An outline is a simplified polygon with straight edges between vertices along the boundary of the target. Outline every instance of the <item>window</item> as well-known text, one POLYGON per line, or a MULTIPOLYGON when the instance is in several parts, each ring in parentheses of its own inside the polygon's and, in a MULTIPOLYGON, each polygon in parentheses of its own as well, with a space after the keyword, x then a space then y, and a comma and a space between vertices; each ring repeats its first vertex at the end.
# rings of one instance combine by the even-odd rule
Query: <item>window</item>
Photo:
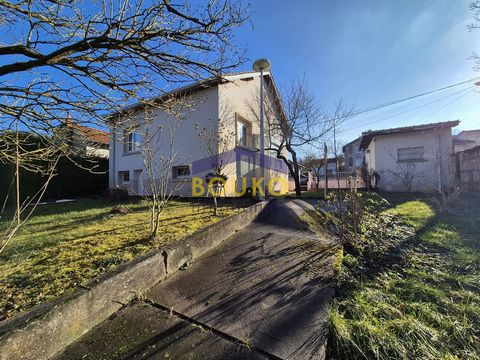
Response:
POLYGON ((123 184, 128 184, 130 181, 130 172, 128 171, 120 171, 119 174, 120 183, 123 184))
POLYGON ((245 123, 241 121, 238 121, 237 124, 237 142, 239 146, 242 146, 247 147, 248 145, 248 140, 247 142, 248 134, 248 125, 245 123))
POLYGON ((136 152, 140 150, 141 140, 141 134, 137 132, 133 131, 134 132, 125 133, 125 142, 124 151, 127 153, 136 152))
POLYGON ((397 158, 399 162, 406 161, 404 162, 413 161, 421 161, 425 160, 425 151, 423 145, 422 147, 400 148, 396 151, 398 151, 398 158, 397 158))
POLYGON ((189 165, 179 165, 177 166, 173 166, 172 169, 172 176, 174 179, 177 178, 182 178, 189 177, 191 173, 191 170, 189 165))
POLYGON ((353 162, 353 158, 351 155, 348 159, 348 166, 351 167, 353 166, 354 160, 353 162))

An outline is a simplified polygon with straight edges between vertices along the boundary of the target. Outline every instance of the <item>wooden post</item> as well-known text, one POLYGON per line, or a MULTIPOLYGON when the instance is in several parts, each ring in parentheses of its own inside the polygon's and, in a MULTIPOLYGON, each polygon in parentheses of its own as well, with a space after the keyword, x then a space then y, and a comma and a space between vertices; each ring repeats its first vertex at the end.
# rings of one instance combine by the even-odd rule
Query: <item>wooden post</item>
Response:
POLYGON ((328 151, 326 143, 324 143, 324 169, 325 173, 324 180, 324 199, 328 198, 327 197, 328 187, 328 176, 327 172, 328 166, 328 151))
POLYGON ((17 226, 21 225, 20 201, 20 183, 19 164, 20 160, 19 147, 18 125, 18 120, 17 122, 16 131, 16 153, 15 160, 16 174, 15 172, 16 180, 16 208, 17 226))

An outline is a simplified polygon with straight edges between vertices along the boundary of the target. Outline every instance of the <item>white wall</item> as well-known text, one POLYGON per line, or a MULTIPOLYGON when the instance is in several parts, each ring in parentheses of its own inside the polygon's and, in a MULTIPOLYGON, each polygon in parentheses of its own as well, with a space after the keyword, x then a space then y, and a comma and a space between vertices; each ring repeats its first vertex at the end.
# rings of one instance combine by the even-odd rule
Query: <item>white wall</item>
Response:
POLYGON ((439 177, 444 187, 451 187, 453 184, 454 174, 453 161, 451 155, 453 151, 452 146, 451 128, 443 128, 441 129, 420 131, 376 136, 370 144, 367 150, 366 157, 367 167, 376 171, 380 175, 378 186, 380 190, 391 191, 406 191, 405 186, 400 179, 408 172, 413 172, 415 176, 412 185, 411 191, 430 192, 437 190, 439 187, 439 177), (418 147, 423 145, 425 149, 425 160, 413 162, 409 164, 397 161, 397 150, 401 148, 418 147), (439 175, 439 165, 440 163, 441 175, 439 175))
MULTIPOLYGON (((187 111, 176 132, 175 140, 177 155, 177 164, 192 164, 192 174, 203 179, 210 170, 205 170, 205 157, 208 156, 198 137, 199 132, 206 127, 211 130, 215 130, 218 118, 226 125, 225 132, 229 134, 228 150, 235 156, 236 143, 236 122, 239 115, 251 123, 251 132, 259 135, 259 123, 257 119, 251 112, 248 104, 258 102, 257 95, 259 91, 259 74, 252 74, 253 79, 248 81, 241 80, 241 76, 233 76, 229 77, 230 82, 199 91, 188 98, 194 100, 194 106, 187 111)), ((118 177, 119 171, 130 171, 131 184, 134 177, 134 171, 144 169, 143 158, 140 153, 132 154, 124 154, 121 135, 117 135, 117 141, 111 140, 110 147, 111 151, 110 162, 110 188, 119 185, 118 177)), ((229 178, 226 195, 235 196, 235 189, 241 190, 241 181, 236 178, 247 177, 247 187, 252 185, 251 180, 252 176, 259 178, 258 160, 259 156, 258 151, 246 151, 247 155, 242 155, 241 160, 233 161, 226 166, 224 172, 229 178)), ((154 121, 149 129, 150 133, 161 124, 167 124, 177 120, 170 115, 157 109, 154 114, 154 121)), ((191 179, 184 179, 182 188, 174 193, 177 195, 192 196, 191 179)), ((287 191, 287 174, 274 171, 266 171, 267 181, 274 176, 280 176, 284 181, 284 190, 287 191)), ((133 123, 142 123, 145 116, 142 110, 132 119, 133 123)), ((168 156, 168 147, 156 149, 158 156, 168 156)), ((265 101, 272 102, 270 93, 265 101)), ((277 184, 277 191, 282 184, 277 184)), ((268 140, 264 145, 269 146, 268 140)), ((279 159, 274 160, 283 163, 279 159)), ((176 184, 174 179, 172 184, 176 184)))
MULTIPOLYGON (((252 108, 259 107, 259 98, 260 78, 259 74, 252 74, 252 79, 242 80, 243 75, 229 77, 230 82, 219 85, 219 108, 220 118, 228 124, 230 129, 235 130, 236 118, 240 117, 247 121, 251 124, 251 130, 253 135, 259 135, 260 131, 258 116, 259 110, 253 113, 252 108)), ((259 178, 259 152, 252 152, 251 155, 243 155, 240 161, 231 164, 227 167, 226 171, 231 179, 228 188, 232 190, 235 186, 239 192, 242 186, 240 177, 247 177, 247 186, 251 186, 251 177, 259 178)), ((275 177, 282 178, 285 193, 288 187, 288 175, 279 171, 266 169, 265 173, 266 183, 271 179, 275 177)), ((274 100, 273 90, 268 81, 265 81, 265 100, 266 104, 265 108, 273 108, 274 100)), ((272 121, 279 121, 280 115, 277 111, 270 114, 272 121)), ((270 146, 267 127, 265 129, 265 148, 270 146)), ((236 145, 236 137, 231 137, 230 148, 233 149, 236 145)), ((275 162, 283 164, 281 159, 266 159, 266 166, 268 161, 275 162)), ((271 157, 277 157, 273 152, 266 151, 265 154, 271 157)), ((276 184, 275 189, 279 191, 282 184, 280 182, 276 184)), ((233 190, 226 194, 233 195, 233 190)))
POLYGON ((475 130, 471 131, 464 131, 457 135, 458 140, 464 140, 469 141, 468 143, 456 144, 454 146, 454 151, 455 153, 463 151, 480 145, 480 130, 475 130))
MULTIPOLYGON (((193 104, 186 109, 180 110, 183 114, 181 121, 170 114, 158 109, 154 110, 153 120, 152 124, 148 127, 149 134, 154 133, 160 125, 163 127, 160 140, 155 143, 157 156, 169 157, 170 149, 168 142, 169 136, 167 130, 170 124, 175 123, 176 127, 174 139, 175 162, 178 165, 190 165, 195 161, 204 158, 203 152, 197 137, 198 129, 209 125, 211 121, 218 118, 218 87, 212 87, 193 94, 187 98, 193 104)), ((111 139, 110 144, 111 153, 110 161, 109 186, 112 188, 120 185, 118 181, 118 173, 121 171, 130 171, 130 178, 132 181, 135 170, 144 170, 143 158, 140 152, 129 154, 124 153, 121 134, 116 134, 116 142, 111 139)), ((176 191, 176 195, 191 196, 191 184, 188 178, 182 181, 172 180, 176 184, 183 183, 182 187, 176 191)), ((132 120, 132 123, 140 124, 144 123, 145 115, 144 111, 139 111, 132 120)), ((140 127, 142 133, 146 133, 146 127, 140 127)), ((142 182, 145 182, 145 175, 142 175, 142 182)), ((140 189, 140 193, 142 196, 145 192, 140 189)), ((121 131, 116 128, 116 132, 121 131)), ((192 173, 196 170, 192 168, 192 173)))

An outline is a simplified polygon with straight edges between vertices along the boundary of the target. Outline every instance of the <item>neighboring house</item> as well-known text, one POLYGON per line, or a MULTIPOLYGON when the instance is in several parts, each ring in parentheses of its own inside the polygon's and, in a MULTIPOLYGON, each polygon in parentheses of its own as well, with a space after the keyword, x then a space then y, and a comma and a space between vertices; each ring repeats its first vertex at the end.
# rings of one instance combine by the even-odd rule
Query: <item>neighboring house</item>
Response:
POLYGON ((480 145, 480 130, 466 130, 461 132, 458 134, 453 136, 454 154, 462 151, 467 150, 480 145))
MULTIPOLYGON (((126 109, 120 114, 111 114, 112 124, 116 121, 130 122, 129 129, 112 126, 110 145, 111 152, 109 184, 110 188, 121 187, 126 188, 131 194, 146 195, 150 194, 150 186, 147 180, 144 159, 146 144, 144 135, 158 133, 158 128, 163 127, 162 133, 154 136, 154 147, 153 152, 157 158, 168 158, 172 152, 176 154, 174 162, 171 167, 169 182, 170 189, 178 196, 192 196, 192 191, 199 188, 191 186, 194 179, 206 179, 213 171, 211 158, 199 134, 206 129, 211 129, 212 143, 224 166, 223 173, 227 178, 225 196, 240 196, 244 180, 247 187, 252 187, 252 178, 260 178, 259 159, 259 123, 254 112, 259 106, 258 101, 260 74, 255 71, 224 75, 223 78, 214 78, 178 89, 152 100, 160 104, 173 99, 178 102, 177 111, 183 114, 181 121, 158 107, 150 107, 147 111, 144 105, 137 104, 126 109), (166 130, 173 122, 176 128, 173 139, 166 130), (164 146, 170 140, 174 140, 169 150, 164 146)), ((265 92, 265 101, 273 110, 266 121, 265 148, 279 141, 279 135, 269 131, 268 123, 274 124, 286 120, 280 97, 271 74, 267 72, 264 76, 265 92)), ((265 169, 266 184, 272 179, 271 185, 275 192, 287 192, 287 168, 281 159, 277 159, 275 152, 265 151, 265 169)))
POLYGON ((97 129, 81 125, 76 122, 71 120, 70 115, 68 115, 64 125, 61 130, 62 141, 69 146, 69 150, 74 154, 84 157, 90 157, 109 158, 109 135, 107 132, 97 129))
POLYGON ((361 141, 361 137, 358 138, 343 146, 342 149, 344 155, 345 161, 345 166, 347 171, 350 171, 358 169, 364 164, 364 160, 365 156, 364 150, 360 148, 361 141))
POLYGON ((380 190, 391 191, 410 191, 429 192, 452 188, 454 183, 454 169, 452 157, 453 152, 452 127, 458 126, 459 120, 451 121, 364 132, 361 138, 360 149, 364 150, 367 169, 378 174, 377 186, 380 190))
MULTIPOLYGON (((332 176, 336 175, 337 171, 337 162, 336 158, 328 158, 327 161, 327 168, 326 166, 328 176, 332 176)), ((320 175, 323 176, 325 175, 325 166, 322 166, 320 170, 320 175)), ((323 164, 323 159, 321 159, 322 161, 323 164)))

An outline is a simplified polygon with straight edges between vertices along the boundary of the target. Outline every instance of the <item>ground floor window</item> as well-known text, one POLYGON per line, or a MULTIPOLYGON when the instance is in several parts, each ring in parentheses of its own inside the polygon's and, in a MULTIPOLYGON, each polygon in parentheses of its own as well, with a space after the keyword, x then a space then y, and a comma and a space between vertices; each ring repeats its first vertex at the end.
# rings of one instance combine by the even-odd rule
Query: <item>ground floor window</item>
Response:
POLYGON ((128 171, 120 171, 119 174, 119 179, 121 184, 129 184, 130 182, 130 172, 128 171))
POLYGON ((400 148, 396 151, 398 151, 398 161, 421 161, 425 159, 425 151, 423 146, 418 147, 400 148))
POLYGON ((189 165, 178 165, 172 167, 172 175, 174 179, 177 178, 182 178, 189 177, 191 173, 191 169, 189 165))

